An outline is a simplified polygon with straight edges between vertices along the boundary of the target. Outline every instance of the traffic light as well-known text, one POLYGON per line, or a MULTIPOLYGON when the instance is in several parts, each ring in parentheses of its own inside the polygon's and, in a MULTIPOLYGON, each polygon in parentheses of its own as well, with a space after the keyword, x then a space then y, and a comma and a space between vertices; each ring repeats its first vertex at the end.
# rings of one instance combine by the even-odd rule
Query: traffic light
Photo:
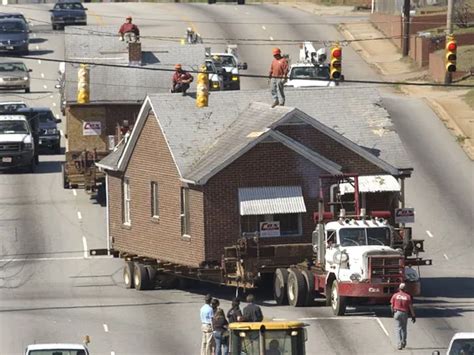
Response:
POLYGON ((206 64, 202 65, 199 72, 197 76, 196 99, 196 107, 200 108, 209 106, 208 105, 209 89, 209 83, 207 69, 205 65, 206 64))
POLYGON ((330 78, 336 80, 340 80, 342 77, 342 49, 338 43, 336 43, 331 49, 330 70, 330 78))
POLYGON ((454 36, 451 35, 446 37, 445 58, 445 66, 446 72, 450 73, 456 71, 457 49, 457 43, 454 37, 454 36))
POLYGON ((77 102, 80 104, 89 103, 89 78, 90 80, 89 71, 89 66, 86 64, 80 64, 78 72, 78 87, 77 102))

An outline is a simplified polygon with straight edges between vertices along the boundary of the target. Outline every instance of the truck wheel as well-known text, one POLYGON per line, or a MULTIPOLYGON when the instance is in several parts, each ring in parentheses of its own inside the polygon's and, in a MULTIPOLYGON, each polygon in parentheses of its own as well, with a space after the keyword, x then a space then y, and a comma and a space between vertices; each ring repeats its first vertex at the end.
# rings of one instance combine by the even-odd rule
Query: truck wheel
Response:
POLYGON ((136 262, 134 264, 133 282, 136 290, 140 290, 138 291, 150 289, 151 284, 149 276, 147 269, 143 264, 136 262))
POLYGON ((304 277, 302 273, 297 269, 290 269, 288 277, 288 300, 290 305, 297 307, 304 306, 306 301, 307 295, 307 291, 306 282, 304 277))
POLYGON ((306 306, 310 306, 314 305, 314 299, 316 295, 315 288, 315 281, 314 274, 309 270, 303 270, 302 273, 306 283, 307 293, 307 295, 305 303, 306 306))
POLYGON ((347 300, 346 297, 340 296, 338 290, 338 285, 337 281, 332 282, 331 293, 331 307, 333 311, 334 315, 341 316, 345 314, 347 300))
POLYGON ((125 288, 129 289, 134 288, 134 263, 130 261, 126 261, 124 267, 123 272, 123 276, 125 287, 125 288))
POLYGON ((273 288, 274 298, 278 305, 287 305, 288 303, 287 291, 288 279, 288 269, 278 268, 275 272, 274 277, 273 288))

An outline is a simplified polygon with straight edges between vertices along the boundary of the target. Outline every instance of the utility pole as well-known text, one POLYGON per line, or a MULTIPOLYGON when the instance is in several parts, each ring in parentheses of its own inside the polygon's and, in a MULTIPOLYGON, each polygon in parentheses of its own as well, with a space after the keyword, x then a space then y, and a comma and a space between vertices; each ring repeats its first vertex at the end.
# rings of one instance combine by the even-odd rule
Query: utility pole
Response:
MULTIPOLYGON (((447 17, 446 32, 446 36, 449 36, 453 34, 453 20, 454 0, 448 0, 447 9, 447 17)), ((452 72, 446 71, 445 76, 445 84, 451 84, 452 82, 452 72)), ((448 40, 448 37, 446 37, 446 44, 448 40)))
POLYGON ((403 27, 402 34, 403 32, 402 43, 402 54, 404 57, 408 56, 409 50, 409 45, 410 39, 409 35, 410 31, 409 32, 410 12, 410 0, 404 0, 403 11, 402 15, 403 19, 403 27))

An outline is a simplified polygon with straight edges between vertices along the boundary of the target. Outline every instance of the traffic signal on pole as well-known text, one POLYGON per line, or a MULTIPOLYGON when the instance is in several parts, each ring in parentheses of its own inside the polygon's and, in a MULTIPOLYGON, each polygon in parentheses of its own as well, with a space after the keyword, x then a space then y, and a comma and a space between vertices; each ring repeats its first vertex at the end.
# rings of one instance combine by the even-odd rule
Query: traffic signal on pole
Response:
POLYGON ((342 49, 339 44, 335 44, 331 49, 330 70, 330 78, 336 80, 340 80, 342 77, 342 49))
POLYGON ((89 71, 89 66, 86 64, 80 64, 80 66, 78 72, 78 87, 77 102, 80 104, 89 103, 89 82, 90 78, 89 71))
POLYGON ((457 43, 454 37, 455 36, 448 36, 446 37, 445 58, 445 66, 446 72, 451 73, 456 71, 457 49, 457 43))

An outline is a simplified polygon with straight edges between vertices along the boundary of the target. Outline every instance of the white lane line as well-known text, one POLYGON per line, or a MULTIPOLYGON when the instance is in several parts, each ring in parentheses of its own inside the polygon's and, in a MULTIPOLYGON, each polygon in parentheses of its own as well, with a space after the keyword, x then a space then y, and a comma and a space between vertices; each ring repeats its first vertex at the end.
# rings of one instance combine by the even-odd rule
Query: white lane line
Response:
POLYGON ((43 85, 43 88, 46 89, 47 89, 47 85, 43 85))
POLYGON ((115 355, 115 352, 113 351, 111 351, 111 355, 115 355))
MULTIPOLYGON (((63 130, 60 130, 60 134, 63 138, 64 137, 64 133, 63 130)), ((76 189, 73 189, 73 192, 74 196, 78 196, 77 195, 76 189)))
POLYGON ((37 45, 35 46, 36 50, 39 50, 39 45, 37 45))
POLYGON ((50 95, 50 98, 54 98, 54 96, 52 95, 50 95))
POLYGON ((266 30, 266 28, 263 24, 262 26, 262 29, 265 30, 266 30))
POLYGON ((56 103, 54 101, 52 104, 53 107, 56 107, 56 103))
POLYGON ((272 36, 269 37, 269 38, 272 42, 274 40, 272 36))
POLYGON ((80 220, 82 220, 82 215, 80 211, 77 211, 77 218, 80 220))
POLYGON ((105 332, 109 332, 109 330, 108 325, 104 323, 103 326, 105 332))
POLYGON ((448 254, 443 254, 443 255, 446 260, 450 260, 449 259, 447 255, 448 254))
POLYGON ((84 254, 84 258, 87 259, 88 257, 88 250, 87 241, 85 236, 82 236, 83 246, 84 254))
POLYGON ((40 74, 41 78, 44 78, 45 77, 44 73, 42 73, 40 74))
POLYGON ((432 238, 435 236, 428 230, 426 232, 429 237, 432 238))
POLYGON ((32 37, 36 37, 36 33, 32 33, 32 37))
POLYGON ((38 64, 41 64, 41 60, 38 60, 38 64))
POLYGON ((376 318, 375 318, 377 322, 381 328, 382 330, 386 335, 386 336, 390 338, 389 334, 387 330, 381 321, 377 316, 376 318))

